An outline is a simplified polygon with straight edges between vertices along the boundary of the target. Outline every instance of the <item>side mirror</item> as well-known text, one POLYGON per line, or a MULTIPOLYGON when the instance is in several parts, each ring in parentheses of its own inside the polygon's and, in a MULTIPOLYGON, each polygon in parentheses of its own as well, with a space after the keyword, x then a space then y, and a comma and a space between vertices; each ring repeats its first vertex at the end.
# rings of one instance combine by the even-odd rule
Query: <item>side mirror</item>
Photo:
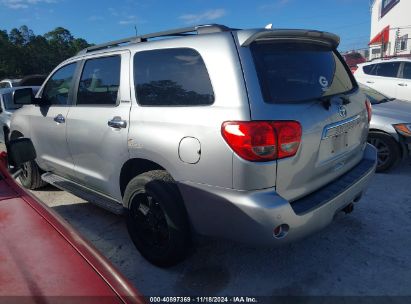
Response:
POLYGON ((16 89, 13 93, 13 103, 19 105, 23 105, 36 104, 33 92, 34 91, 30 88, 25 88, 21 89, 16 89))
POLYGON ((34 146, 32 142, 29 138, 17 138, 19 139, 10 140, 7 144, 8 161, 10 166, 12 166, 16 169, 20 168, 24 163, 34 160, 37 157, 34 146))

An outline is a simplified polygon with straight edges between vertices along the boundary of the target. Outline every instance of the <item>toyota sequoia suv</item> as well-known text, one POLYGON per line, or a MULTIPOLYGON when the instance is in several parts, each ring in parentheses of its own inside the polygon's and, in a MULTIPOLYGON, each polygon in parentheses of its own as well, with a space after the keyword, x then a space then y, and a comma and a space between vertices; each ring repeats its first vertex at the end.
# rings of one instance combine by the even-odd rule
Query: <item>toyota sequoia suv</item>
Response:
POLYGON ((12 118, 9 138, 29 137, 34 144, 38 159, 25 165, 20 181, 26 188, 35 189, 49 183, 83 198, 117 214, 125 214, 130 235, 137 248, 146 259, 159 266, 169 266, 181 261, 188 250, 193 233, 236 240, 255 245, 278 245, 304 237, 326 226, 338 211, 350 212, 363 193, 376 168, 376 150, 366 142, 372 109, 337 50, 339 37, 331 33, 307 30, 263 29, 241 30, 218 25, 203 25, 139 36, 90 47, 60 64, 48 77, 34 98, 30 89, 17 90, 13 97, 16 104, 25 104, 12 118))

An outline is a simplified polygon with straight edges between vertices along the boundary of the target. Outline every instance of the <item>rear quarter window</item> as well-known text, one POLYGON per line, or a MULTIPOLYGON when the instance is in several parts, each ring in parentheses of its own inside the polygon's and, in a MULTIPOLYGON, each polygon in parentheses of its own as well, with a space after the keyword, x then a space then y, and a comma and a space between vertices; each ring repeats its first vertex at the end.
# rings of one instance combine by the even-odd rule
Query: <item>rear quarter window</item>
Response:
POLYGON ((276 42, 268 41, 266 42, 256 42, 251 45, 251 49, 256 67, 265 102, 270 103, 292 103, 305 101, 347 92, 352 90, 354 86, 350 73, 342 62, 340 58, 330 47, 311 43, 283 42, 276 42))
POLYGON ((202 58, 198 52, 192 49, 186 48, 177 48, 137 52, 134 57, 134 77, 136 96, 138 103, 145 106, 194 106, 209 105, 214 102, 214 94, 208 73, 206 67, 202 58))

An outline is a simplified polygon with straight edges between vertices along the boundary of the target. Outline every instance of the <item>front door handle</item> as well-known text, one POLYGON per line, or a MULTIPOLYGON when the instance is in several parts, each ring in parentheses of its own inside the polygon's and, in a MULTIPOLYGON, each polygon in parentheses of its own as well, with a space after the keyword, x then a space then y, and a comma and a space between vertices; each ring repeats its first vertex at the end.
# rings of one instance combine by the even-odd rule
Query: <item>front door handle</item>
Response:
POLYGON ((65 123, 65 119, 63 115, 62 114, 58 114, 55 118, 54 116, 54 121, 60 124, 63 123, 65 123))
POLYGON ((127 123, 126 121, 121 119, 121 117, 117 116, 116 115, 113 119, 108 121, 108 126, 118 129, 122 128, 126 128, 127 127, 127 123))
POLYGON ((408 85, 405 83, 398 83, 398 86, 406 87, 408 85))
POLYGON ((366 81, 366 83, 370 84, 374 84, 374 82, 372 81, 366 81))

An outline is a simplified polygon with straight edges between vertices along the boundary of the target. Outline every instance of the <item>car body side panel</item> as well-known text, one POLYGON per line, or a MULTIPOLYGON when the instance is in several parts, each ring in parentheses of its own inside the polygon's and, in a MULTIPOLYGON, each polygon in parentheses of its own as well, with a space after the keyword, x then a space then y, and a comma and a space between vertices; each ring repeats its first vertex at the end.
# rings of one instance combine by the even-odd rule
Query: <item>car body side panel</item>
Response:
MULTIPOLYGON (((156 162, 167 170, 176 181, 190 181, 230 188, 233 184, 232 177, 232 151, 221 136, 221 126, 224 121, 233 120, 250 120, 248 102, 241 67, 231 33, 217 34, 212 34, 176 39, 172 42, 165 40, 139 45, 132 50, 132 58, 135 52, 152 49, 172 48, 192 48, 199 52, 203 59, 209 74, 215 97, 213 105, 187 107, 183 106, 173 107, 143 106, 138 105, 133 88, 132 92, 133 104, 130 117, 129 144, 130 157, 147 159, 156 162), (184 137, 196 138, 199 142, 201 147, 199 162, 193 164, 183 162, 179 157, 179 145, 184 137), (211 45, 218 45, 218 48, 210 48, 211 45)), ((132 70, 130 83, 134 83, 133 74, 132 70)), ((130 68, 134 68, 132 63, 130 68)))
MULTIPOLYGON (((94 105, 75 105, 70 108, 66 121, 67 129, 67 139, 69 148, 74 164, 74 181, 84 185, 96 191, 110 196, 119 201, 123 200, 122 199, 119 186, 119 178, 122 165, 129 159, 129 155, 127 145, 128 125, 131 104, 130 97, 129 68, 130 52, 107 53, 103 57, 115 54, 121 55, 121 63, 120 86, 118 96, 118 105, 114 106, 94 105), (112 120, 116 115, 127 122, 126 128, 116 129, 108 126, 108 121, 112 120)), ((99 58, 94 56, 91 58, 99 58)))

